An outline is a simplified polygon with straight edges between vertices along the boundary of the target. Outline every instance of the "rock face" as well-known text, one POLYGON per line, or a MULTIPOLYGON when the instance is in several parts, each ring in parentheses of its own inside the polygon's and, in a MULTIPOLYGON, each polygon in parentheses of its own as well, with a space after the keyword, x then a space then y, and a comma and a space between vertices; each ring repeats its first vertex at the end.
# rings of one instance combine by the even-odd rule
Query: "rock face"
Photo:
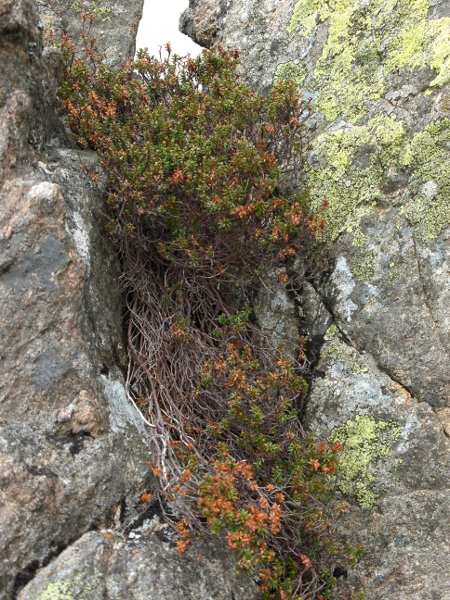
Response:
POLYGON ((251 585, 246 579, 236 576, 235 564, 230 554, 211 542, 202 544, 181 557, 167 540, 162 542, 154 533, 128 540, 119 534, 91 532, 85 535, 42 571, 25 589, 19 596, 19 600, 38 600, 62 598, 69 600, 102 600, 106 598, 113 600, 172 600, 179 598, 185 600, 231 600, 255 600, 259 597, 256 584, 251 585))
POLYGON ((293 77, 314 111, 307 121, 313 147, 305 176, 315 208, 326 220, 327 264, 298 292, 302 325, 315 344, 323 343, 307 412, 307 423, 321 433, 344 442, 343 465, 336 492, 349 500, 350 510, 337 527, 342 540, 362 543, 367 549, 357 567, 348 570, 347 579, 342 578, 339 591, 348 596, 362 588, 370 600, 450 598, 450 577, 447 567, 449 528, 445 515, 450 498, 448 490, 450 414, 449 312, 450 224, 449 198, 450 162, 450 8, 444 0, 343 1, 331 3, 320 0, 237 0, 227 3, 211 0, 192 0, 181 22, 183 29, 205 45, 218 43, 240 49, 244 75, 252 85, 266 91, 277 77, 293 77))
POLYGON ((58 36, 65 32, 81 47, 81 34, 85 32, 97 38, 96 46, 99 52, 105 55, 106 62, 112 66, 117 66, 134 55, 137 30, 142 14, 144 0, 132 0, 127 2, 119 0, 69 0, 65 2, 58 0, 37 0, 37 4, 46 33, 47 39, 51 30, 58 36), (83 13, 94 15, 95 20, 94 26, 89 28, 84 23, 82 17, 83 13))
POLYGON ((0 599, 9 598, 22 587, 38 568, 87 531, 120 518, 120 512, 133 509, 150 484, 145 430, 126 398, 120 366, 124 361, 121 325, 121 300, 118 288, 118 267, 113 249, 103 233, 105 222, 101 197, 83 170, 83 163, 95 164, 96 156, 72 149, 55 109, 55 87, 58 53, 42 46, 42 33, 35 4, 29 0, 0 0, 0 179, 1 183, 0 240, 1 348, 0 373, 0 599))

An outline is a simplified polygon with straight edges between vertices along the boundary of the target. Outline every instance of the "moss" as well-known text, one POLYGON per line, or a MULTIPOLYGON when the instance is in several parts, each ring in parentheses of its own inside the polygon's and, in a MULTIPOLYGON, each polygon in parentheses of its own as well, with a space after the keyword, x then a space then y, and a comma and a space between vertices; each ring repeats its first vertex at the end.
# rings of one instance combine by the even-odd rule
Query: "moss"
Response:
POLYGON ((282 80, 292 79, 299 88, 306 77, 306 70, 301 65, 297 65, 292 62, 288 62, 279 65, 274 78, 274 82, 282 80))
POLYGON ((331 442, 340 442, 343 447, 339 462, 340 467, 337 482, 338 488, 346 495, 355 497, 358 502, 362 507, 371 508, 377 499, 378 494, 375 488, 377 478, 374 472, 374 467, 377 461, 388 456, 401 433, 399 428, 394 422, 376 421, 367 416, 357 416, 354 421, 349 421, 344 425, 333 430, 329 438, 331 442))
POLYGON ((289 33, 305 36, 312 34, 317 24, 328 20, 328 38, 315 68, 313 85, 319 92, 317 107, 330 121, 340 117, 354 123, 366 115, 369 101, 382 97, 386 89, 385 77, 396 69, 408 66, 421 68, 429 66, 436 71, 436 77, 430 85, 441 86, 450 80, 450 60, 449 17, 428 21, 429 0, 375 0, 365 3, 348 0, 300 0, 296 5, 288 29, 289 33))

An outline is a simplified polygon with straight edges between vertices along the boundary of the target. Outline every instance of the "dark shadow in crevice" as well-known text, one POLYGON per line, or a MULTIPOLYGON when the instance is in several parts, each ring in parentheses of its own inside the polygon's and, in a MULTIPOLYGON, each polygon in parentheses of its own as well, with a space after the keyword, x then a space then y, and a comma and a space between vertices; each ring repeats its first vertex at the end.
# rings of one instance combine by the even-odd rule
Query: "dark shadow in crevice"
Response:
POLYGON ((76 541, 75 539, 68 542, 56 541, 51 543, 49 552, 44 559, 40 561, 36 559, 34 559, 23 569, 16 575, 14 582, 11 596, 12 600, 16 600, 19 594, 22 590, 36 575, 39 570, 47 566, 50 562, 56 558, 70 545, 76 541))
POLYGON ((30 581, 34 579, 40 569, 45 568, 65 550, 72 545, 85 534, 92 531, 98 531, 101 527, 99 523, 93 521, 86 530, 76 537, 70 538, 68 541, 56 540, 51 543, 48 553, 42 560, 34 559, 23 569, 16 575, 13 586, 11 600, 16 600, 22 590, 30 581))
POLYGON ((16 575, 13 586, 12 593, 12 600, 16 600, 21 590, 35 577, 36 573, 41 566, 40 562, 38 560, 34 559, 22 570, 16 575))
POLYGON ((348 573, 346 568, 340 566, 336 566, 333 571, 333 577, 335 577, 337 579, 342 577, 345 579, 347 579, 348 573))
POLYGON ((58 437, 56 440, 59 445, 68 446, 69 452, 74 456, 80 453, 84 448, 85 442, 93 437, 89 432, 83 432, 74 433, 73 431, 69 431, 66 435, 58 437))
POLYGON ((153 519, 154 516, 160 517, 163 521, 164 512, 158 500, 156 500, 150 504, 130 522, 124 527, 123 534, 127 537, 130 533, 130 532, 142 526, 145 521, 153 519))

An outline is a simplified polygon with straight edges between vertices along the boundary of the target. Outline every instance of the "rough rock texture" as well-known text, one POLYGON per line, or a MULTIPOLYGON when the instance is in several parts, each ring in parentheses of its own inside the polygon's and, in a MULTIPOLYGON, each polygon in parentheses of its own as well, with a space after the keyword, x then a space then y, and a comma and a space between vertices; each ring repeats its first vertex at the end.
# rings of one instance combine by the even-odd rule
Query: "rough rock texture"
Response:
POLYGON ((227 9, 231 0, 209 0, 199 3, 195 0, 189 0, 189 8, 180 16, 180 30, 191 37, 193 41, 202 46, 207 48, 212 46, 218 35, 222 24, 223 18, 226 14, 227 9))
POLYGON ((0 560, 0 599, 8 598, 24 584, 38 567, 90 529, 120 518, 120 511, 133 509, 149 484, 148 455, 145 430, 126 397, 120 368, 123 358, 118 267, 113 250, 104 234, 104 208, 99 194, 83 170, 83 163, 95 164, 96 156, 69 148, 63 126, 54 109, 58 53, 42 46, 42 33, 35 4, 29 0, 0 0, 0 292, 1 298, 0 329, 0 560))
POLYGON ((67 33, 78 45, 82 33, 84 32, 97 39, 96 45, 99 52, 105 55, 106 62, 114 67, 134 56, 136 35, 143 8, 143 0, 76 0, 68 0, 64 2, 60 0, 36 0, 47 39, 52 29, 56 38, 60 37, 62 33, 67 33), (87 27, 82 18, 83 13, 94 15, 95 20, 93 26, 87 27))
POLYGON ((258 322, 263 331, 267 332, 277 345, 284 344, 286 350, 294 356, 298 355, 298 315, 296 310, 296 306, 292 301, 284 286, 279 279, 280 272, 273 271, 266 278, 265 285, 261 287, 256 300, 256 304, 259 308, 257 315, 258 322))
POLYGON ((216 543, 210 542, 197 545, 181 557, 176 551, 173 543, 161 540, 162 536, 151 532, 151 527, 140 537, 128 540, 119 534, 92 532, 86 534, 43 570, 38 575, 20 594, 19 600, 50 600, 62 598, 66 600, 170 600, 178 599, 191 600, 255 600, 259 597, 256 584, 241 576, 237 576, 233 557, 216 543))
POLYGON ((217 43, 240 49, 244 75, 252 85, 266 91, 276 77, 293 77, 314 111, 307 121, 313 147, 305 176, 316 209, 328 222, 324 240, 328 245, 328 263, 299 292, 301 322, 316 347, 323 342, 316 378, 313 382, 307 414, 308 425, 344 443, 343 469, 336 492, 349 500, 350 509, 338 527, 343 540, 363 542, 367 550, 358 566, 349 570, 340 591, 349 596, 362 587, 370 600, 450 598, 450 575, 445 565, 448 556, 449 446, 450 364, 449 360, 450 176, 450 8, 446 0, 344 0, 332 3, 321 0, 237 0, 227 3, 211 0, 192 0, 180 23, 184 29, 206 45, 217 43))

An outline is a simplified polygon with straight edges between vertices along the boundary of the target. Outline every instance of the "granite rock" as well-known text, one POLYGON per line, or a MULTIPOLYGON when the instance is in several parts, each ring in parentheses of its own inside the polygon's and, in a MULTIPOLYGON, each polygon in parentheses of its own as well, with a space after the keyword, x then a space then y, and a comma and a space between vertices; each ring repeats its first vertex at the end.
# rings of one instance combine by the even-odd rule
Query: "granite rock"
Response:
POLYGON ((63 33, 67 34, 78 47, 82 47, 81 35, 85 33, 96 38, 96 48, 110 66, 117 67, 134 55, 136 36, 143 9, 143 0, 130 0, 126 2, 122 0, 69 0, 65 2, 58 0, 38 0, 37 5, 45 31, 45 37, 48 41, 51 31, 56 39, 60 38, 63 33), (82 17, 83 13, 94 16, 94 23, 90 25, 84 22, 82 17))
POLYGON ((246 600, 257 597, 257 587, 251 579, 238 578, 235 561, 220 539, 210 541, 180 557, 166 525, 145 520, 147 506, 141 502, 141 494, 154 492, 154 479, 148 467, 148 433, 141 418, 128 399, 124 383, 127 361, 123 332, 123 308, 116 248, 105 232, 108 211, 103 197, 104 181, 95 153, 78 150, 63 119, 58 115, 56 93, 62 63, 59 51, 48 43, 67 32, 81 50, 81 12, 87 10, 97 15, 91 33, 97 36, 106 60, 114 67, 131 57, 143 2, 87 1, 0 0, 0 292, 1 296, 0 337, 0 599, 31 598, 98 598, 208 598, 246 600), (95 185, 88 174, 94 170, 101 176, 95 185))
POLYGON ((37 575, 19 595, 19 600, 41 600, 53 598, 64 598, 68 600, 101 600, 105 598, 112 600, 172 600, 177 597, 186 600, 256 600, 259 596, 257 587, 249 577, 236 575, 235 563, 231 554, 223 549, 221 543, 210 541, 190 547, 184 555, 177 554, 174 542, 162 536, 161 531, 154 533, 150 524, 142 535, 129 539, 120 534, 109 532, 91 532, 86 534, 37 575))
MULTIPOLYGON (((309 336, 314 364, 320 357, 312 383, 306 417, 308 426, 333 439, 348 440, 344 455, 347 474, 336 485, 336 497, 348 501, 349 509, 336 526, 340 542, 361 543, 367 548, 358 566, 348 569, 336 594, 352 595, 364 590, 369 600, 449 598, 450 578, 445 564, 448 553, 448 527, 445 513, 448 502, 450 372, 449 351, 449 255, 450 41, 450 14, 446 0, 343 1, 334 3, 318 0, 236 0, 224 7, 218 0, 192 0, 181 27, 200 38, 208 22, 205 45, 219 44, 240 50, 243 75, 252 86, 267 93, 276 78, 292 77, 312 111, 306 122, 311 147, 305 173, 313 204, 327 225, 320 247, 320 268, 311 264, 308 281, 300 284, 296 298, 303 332, 309 336)), ((303 260, 297 260, 300 276, 308 271, 303 260)))
POLYGON ((82 165, 96 166, 96 155, 73 149, 65 127, 55 110, 59 53, 43 45, 42 27, 35 3, 30 0, 0 0, 0 204, 0 289, 2 309, 0 315, 0 548, 0 599, 11 598, 33 575, 34 571, 90 529, 120 521, 121 514, 132 512, 151 483, 148 467, 147 433, 126 396, 121 368, 126 364, 122 335, 122 304, 118 281, 119 273, 115 250, 104 232, 106 221, 102 196, 87 175, 82 165))

